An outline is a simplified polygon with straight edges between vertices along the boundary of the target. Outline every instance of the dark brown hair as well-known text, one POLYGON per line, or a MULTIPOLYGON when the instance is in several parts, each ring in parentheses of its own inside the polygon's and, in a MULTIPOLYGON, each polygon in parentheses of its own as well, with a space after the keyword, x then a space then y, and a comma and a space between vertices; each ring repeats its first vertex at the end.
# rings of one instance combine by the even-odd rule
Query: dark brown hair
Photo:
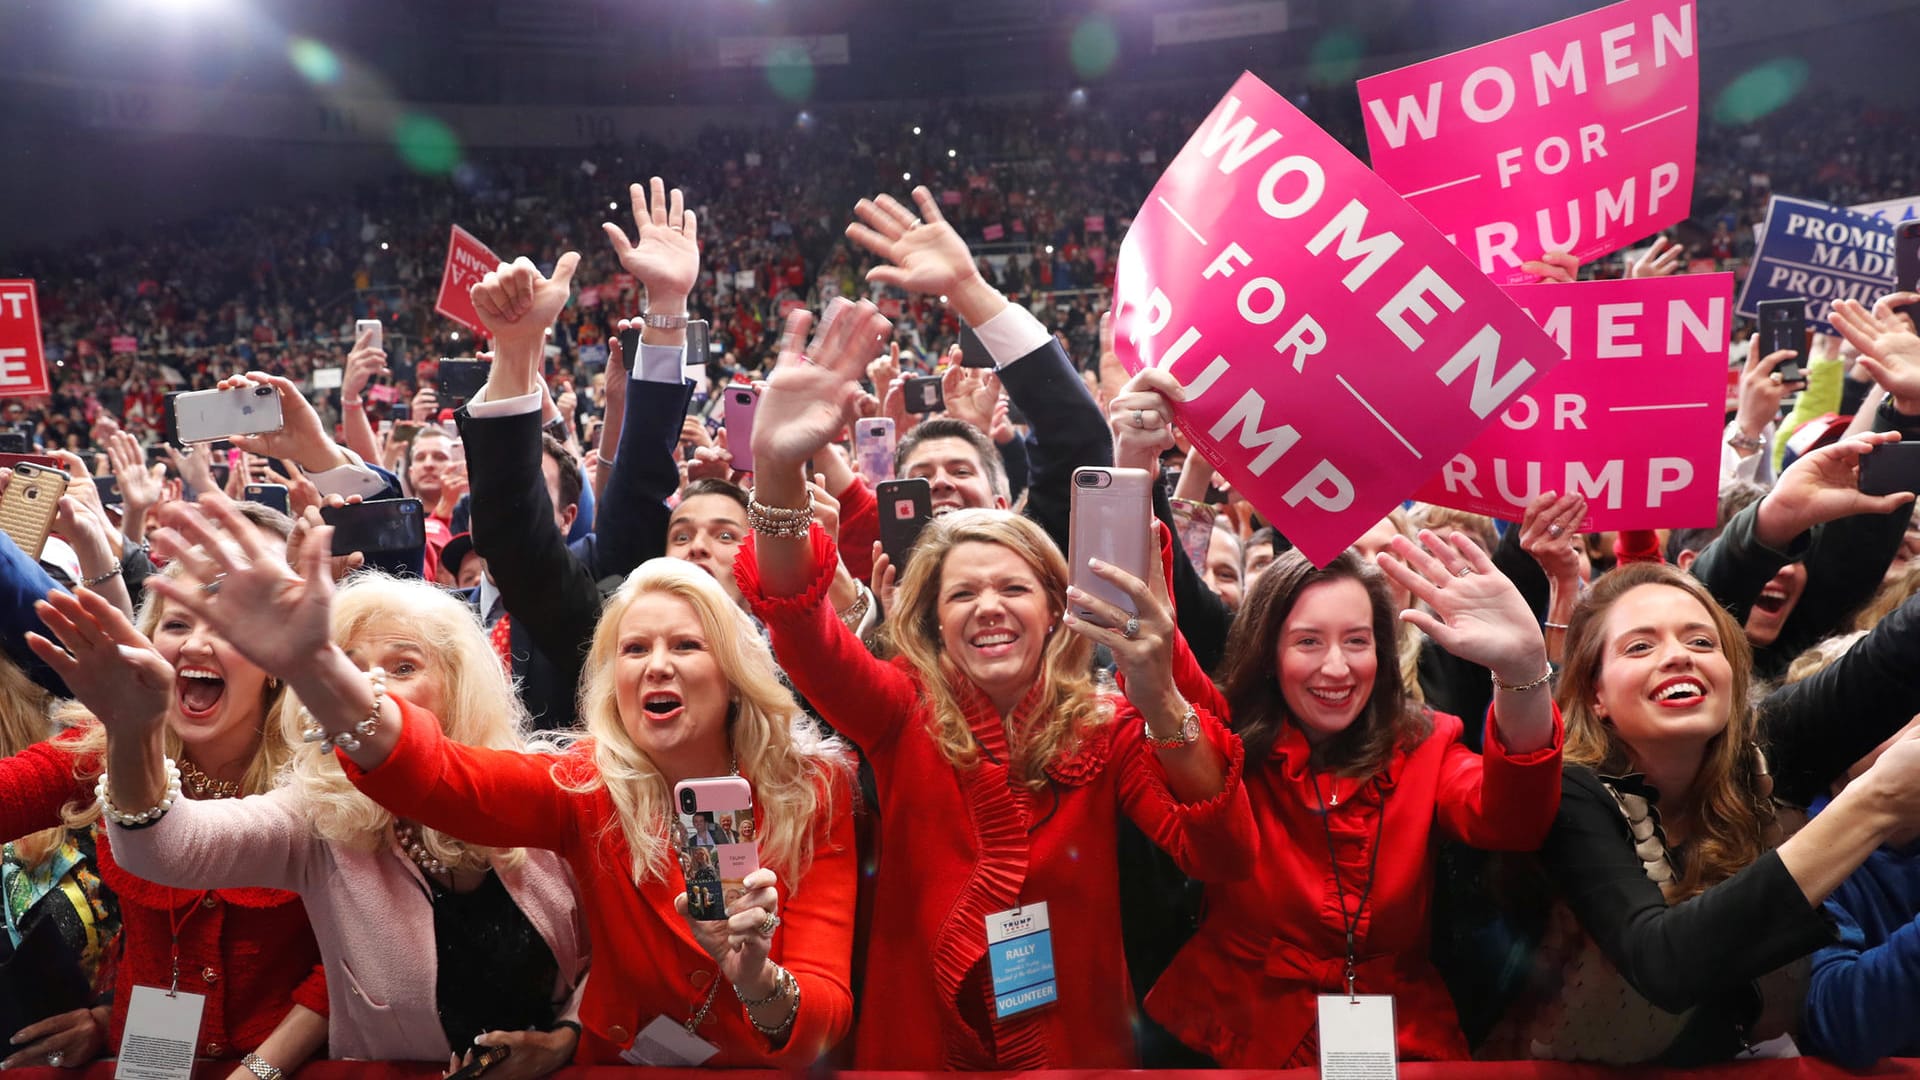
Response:
POLYGON ((1397 747, 1416 745, 1431 729, 1430 713, 1405 696, 1397 655, 1397 622, 1383 574, 1349 550, 1319 569, 1297 550, 1280 555, 1256 583, 1231 629, 1219 684, 1231 710, 1232 728, 1243 738, 1249 763, 1264 763, 1286 725, 1292 722, 1279 681, 1277 662, 1278 646, 1285 623, 1307 588, 1324 582, 1351 580, 1361 584, 1369 598, 1377 670, 1365 705, 1350 727, 1315 750, 1315 764, 1343 776, 1367 777, 1382 769, 1397 747))

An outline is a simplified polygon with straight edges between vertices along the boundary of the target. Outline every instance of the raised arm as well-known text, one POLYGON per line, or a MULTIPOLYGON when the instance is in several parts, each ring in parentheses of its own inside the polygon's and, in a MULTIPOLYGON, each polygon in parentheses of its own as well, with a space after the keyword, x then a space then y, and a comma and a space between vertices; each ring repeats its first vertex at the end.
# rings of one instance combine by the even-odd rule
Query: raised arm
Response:
POLYGON ((381 458, 379 443, 364 408, 365 389, 374 376, 388 374, 385 351, 372 345, 373 330, 369 329, 358 336, 348 357, 341 387, 342 431, 346 446, 367 463, 378 463, 381 458))

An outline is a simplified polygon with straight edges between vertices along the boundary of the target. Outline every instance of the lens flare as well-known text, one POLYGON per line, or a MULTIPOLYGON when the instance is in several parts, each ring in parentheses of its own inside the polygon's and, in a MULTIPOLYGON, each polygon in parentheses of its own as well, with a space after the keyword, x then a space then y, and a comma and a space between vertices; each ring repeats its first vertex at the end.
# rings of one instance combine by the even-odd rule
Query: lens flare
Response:
POLYGON ((423 174, 440 175, 451 173, 460 162, 462 156, 459 138, 446 124, 433 117, 417 113, 401 115, 396 123, 393 138, 400 157, 412 169, 423 174))
POLYGON ((1742 73, 1723 88, 1712 106, 1711 117, 1720 124, 1741 125, 1757 121, 1789 103, 1805 85, 1809 74, 1809 64, 1796 57, 1780 57, 1765 62, 1742 73))
POLYGON ((341 63, 332 50, 322 43, 309 38, 295 37, 290 40, 288 46, 289 60, 299 74, 309 82, 318 85, 331 85, 339 79, 341 72, 341 63))
POLYGON ((1113 23, 1104 17, 1094 16, 1083 20, 1074 30, 1069 41, 1069 57, 1074 70, 1083 78, 1091 79, 1105 75, 1114 67, 1120 52, 1119 34, 1113 23))

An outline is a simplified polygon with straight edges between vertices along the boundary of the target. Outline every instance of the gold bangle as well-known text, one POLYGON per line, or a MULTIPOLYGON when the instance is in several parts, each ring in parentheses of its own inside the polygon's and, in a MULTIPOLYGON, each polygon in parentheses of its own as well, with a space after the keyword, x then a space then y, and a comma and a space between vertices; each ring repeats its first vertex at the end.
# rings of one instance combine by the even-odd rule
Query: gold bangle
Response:
POLYGON ((749 526, 754 532, 774 538, 798 539, 808 537, 814 516, 811 500, 805 508, 776 507, 765 504, 750 496, 747 509, 749 526))

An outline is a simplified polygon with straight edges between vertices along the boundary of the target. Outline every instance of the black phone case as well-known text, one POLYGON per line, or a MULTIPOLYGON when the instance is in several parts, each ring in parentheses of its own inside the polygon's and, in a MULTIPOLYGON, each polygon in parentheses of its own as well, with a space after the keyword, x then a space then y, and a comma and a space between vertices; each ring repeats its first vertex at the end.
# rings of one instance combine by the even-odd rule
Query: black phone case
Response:
POLYGON ((337 507, 321 507, 323 522, 335 528, 331 548, 332 555, 342 556, 354 553, 401 552, 416 550, 425 546, 425 514, 420 501, 413 499, 389 499, 337 507))
POLYGON ((922 478, 885 481, 878 485, 875 492, 880 514, 880 537, 883 549, 892 563, 896 574, 904 574, 906 561, 925 526, 931 519, 931 486, 922 478), (901 503, 912 503, 912 513, 904 516, 895 513, 901 503))
POLYGON ((1920 492, 1920 442, 1911 444, 1899 443, 1880 445, 1859 460, 1859 490, 1866 495, 1884 495, 1905 492, 1920 492))
POLYGON ((943 382, 939 376, 915 376, 908 379, 903 388, 907 413, 922 415, 943 410, 945 406, 943 382))

